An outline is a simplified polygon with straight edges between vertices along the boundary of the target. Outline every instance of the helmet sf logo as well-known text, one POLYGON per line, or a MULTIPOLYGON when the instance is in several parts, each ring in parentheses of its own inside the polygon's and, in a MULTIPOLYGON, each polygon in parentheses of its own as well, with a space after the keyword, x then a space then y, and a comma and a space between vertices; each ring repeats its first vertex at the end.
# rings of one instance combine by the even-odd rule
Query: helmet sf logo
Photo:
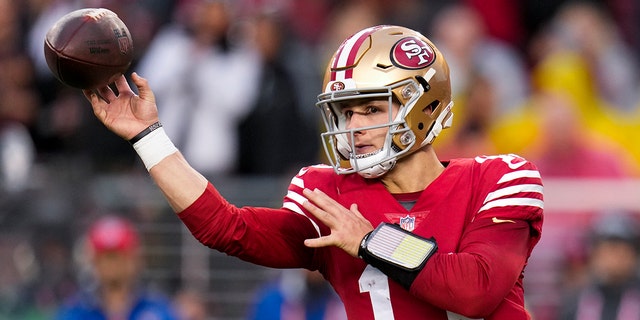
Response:
POLYGON ((391 60, 395 66, 405 69, 422 69, 432 64, 435 60, 435 52, 429 45, 422 40, 416 37, 407 37, 398 41, 391 49, 391 60))
POLYGON ((343 82, 337 81, 332 84, 331 85, 331 90, 334 91, 339 91, 345 89, 345 84, 343 82))

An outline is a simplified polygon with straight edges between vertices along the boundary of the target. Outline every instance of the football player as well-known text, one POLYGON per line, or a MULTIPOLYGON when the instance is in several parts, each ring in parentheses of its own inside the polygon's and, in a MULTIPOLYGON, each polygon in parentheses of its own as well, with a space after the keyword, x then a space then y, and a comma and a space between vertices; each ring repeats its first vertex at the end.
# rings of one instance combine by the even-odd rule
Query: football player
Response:
POLYGON ((329 63, 317 105, 323 116, 327 131, 321 135, 330 164, 305 167, 292 179, 281 208, 237 207, 227 202, 207 179, 192 168, 166 135, 159 121, 153 93, 146 80, 134 73, 131 77, 140 94, 136 96, 122 76, 117 82, 118 96, 108 86, 96 92, 85 91, 97 117, 113 132, 130 141, 171 206, 196 238, 205 245, 253 263, 276 268, 303 268, 320 271, 342 299, 349 319, 528 319, 523 290, 523 271, 532 250, 540 238, 543 218, 543 189, 540 174, 533 164, 515 155, 482 156, 465 159, 439 160, 432 146, 435 137, 452 122, 452 101, 448 66, 442 53, 422 34, 400 26, 375 26, 358 32, 344 41, 329 63))

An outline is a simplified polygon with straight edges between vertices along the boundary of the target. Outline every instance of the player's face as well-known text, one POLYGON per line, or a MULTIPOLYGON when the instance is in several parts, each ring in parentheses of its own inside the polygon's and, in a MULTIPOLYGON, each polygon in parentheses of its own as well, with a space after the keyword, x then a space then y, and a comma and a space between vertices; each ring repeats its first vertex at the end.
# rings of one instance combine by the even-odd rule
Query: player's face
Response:
POLYGON ((345 130, 354 130, 353 142, 350 135, 348 139, 355 148, 354 152, 357 154, 367 154, 379 150, 383 147, 389 129, 388 126, 382 126, 390 122, 395 116, 399 108, 398 103, 394 103, 390 109, 388 99, 382 100, 357 100, 342 107, 341 112, 345 119, 345 130), (358 128, 366 128, 374 126, 381 126, 382 127, 366 129, 359 130, 358 128))

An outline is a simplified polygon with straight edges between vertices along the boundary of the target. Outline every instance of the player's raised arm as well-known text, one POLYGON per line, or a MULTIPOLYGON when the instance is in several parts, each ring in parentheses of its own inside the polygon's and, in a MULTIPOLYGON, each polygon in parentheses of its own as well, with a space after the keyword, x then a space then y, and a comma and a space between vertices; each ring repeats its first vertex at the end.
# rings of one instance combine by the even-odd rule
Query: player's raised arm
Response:
POLYGON ((134 73, 131 78, 137 88, 140 95, 134 94, 123 75, 115 83, 118 94, 108 87, 104 87, 96 91, 90 90, 83 90, 84 94, 91 103, 95 115, 107 128, 126 140, 130 141, 154 180, 167 199, 171 207, 177 212, 182 211, 196 200, 203 193, 208 181, 187 163, 164 132, 158 117, 158 112, 153 92, 149 86, 147 80, 134 73))

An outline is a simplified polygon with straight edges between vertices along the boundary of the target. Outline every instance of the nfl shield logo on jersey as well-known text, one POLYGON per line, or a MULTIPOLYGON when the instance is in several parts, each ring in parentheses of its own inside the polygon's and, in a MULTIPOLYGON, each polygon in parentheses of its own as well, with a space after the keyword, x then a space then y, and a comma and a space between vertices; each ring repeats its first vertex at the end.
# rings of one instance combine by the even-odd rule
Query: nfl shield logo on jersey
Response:
POLYGON ((413 217, 408 215, 405 217, 401 217, 399 223, 401 228, 408 231, 413 231, 415 227, 415 217, 413 217))

